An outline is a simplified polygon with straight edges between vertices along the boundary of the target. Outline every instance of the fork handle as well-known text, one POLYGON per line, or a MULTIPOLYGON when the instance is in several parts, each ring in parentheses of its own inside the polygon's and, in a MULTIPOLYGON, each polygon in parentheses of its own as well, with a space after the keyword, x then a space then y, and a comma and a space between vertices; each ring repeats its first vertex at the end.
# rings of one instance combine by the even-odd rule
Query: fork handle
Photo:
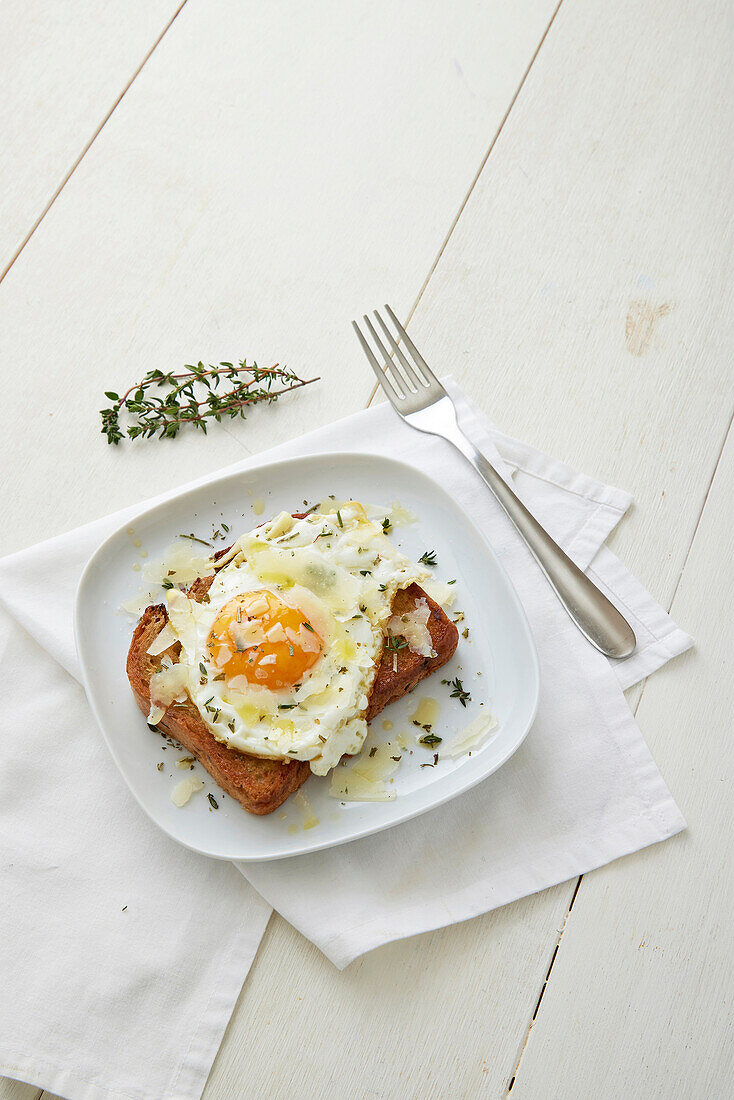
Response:
POLYGON ((525 542, 568 614, 591 644, 608 657, 625 658, 633 652, 636 646, 636 637, 629 623, 592 581, 567 555, 529 511, 513 490, 457 425, 456 431, 445 436, 469 461, 491 490, 525 542))

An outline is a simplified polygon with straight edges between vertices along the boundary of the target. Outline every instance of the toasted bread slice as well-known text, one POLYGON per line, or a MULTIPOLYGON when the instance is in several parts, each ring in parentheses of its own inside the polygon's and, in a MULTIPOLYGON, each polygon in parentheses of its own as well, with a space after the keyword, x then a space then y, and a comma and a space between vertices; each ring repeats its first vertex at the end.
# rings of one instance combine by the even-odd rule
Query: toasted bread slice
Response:
POLYGON ((447 662, 454 654, 458 641, 458 629, 441 607, 417 584, 397 592, 392 603, 392 615, 398 617, 415 610, 419 601, 426 600, 430 613, 426 624, 430 634, 435 657, 422 657, 405 647, 397 651, 383 650, 381 661, 370 694, 366 718, 368 724, 388 705, 410 692, 423 680, 447 662))
MULTIPOLYGON (((221 788, 251 813, 259 815, 269 814, 279 807, 311 775, 309 762, 296 760, 276 761, 252 756, 227 746, 212 735, 192 702, 170 705, 156 729, 180 742, 184 748, 199 760, 221 788)), ((366 718, 368 723, 389 704, 412 690, 420 681, 446 663, 455 652, 459 632, 443 610, 418 585, 414 584, 396 594, 392 607, 394 614, 401 615, 414 609, 420 600, 426 600, 431 611, 427 624, 436 656, 427 658, 413 653, 406 647, 396 651, 384 651, 373 685, 366 718)), ((146 609, 134 632, 127 659, 127 673, 137 704, 147 717, 150 707, 150 678, 161 666, 164 655, 176 661, 181 647, 177 642, 163 653, 153 658, 147 651, 168 620, 164 605, 155 605, 146 609)), ((200 578, 189 588, 189 595, 199 600, 208 590, 214 578, 200 578)))
MULTIPOLYGON (((311 773, 308 762, 292 760, 284 763, 243 754, 218 741, 207 728, 194 704, 189 701, 169 707, 156 729, 180 742, 184 748, 199 760, 221 788, 253 814, 268 814, 282 804, 290 794, 299 788, 311 773)), ((167 622, 167 613, 164 605, 156 605, 146 609, 134 632, 127 660, 127 673, 137 704, 146 717, 150 709, 150 678, 161 666, 163 655, 176 660, 180 651, 180 644, 176 643, 159 656, 153 657, 146 652, 167 622)))

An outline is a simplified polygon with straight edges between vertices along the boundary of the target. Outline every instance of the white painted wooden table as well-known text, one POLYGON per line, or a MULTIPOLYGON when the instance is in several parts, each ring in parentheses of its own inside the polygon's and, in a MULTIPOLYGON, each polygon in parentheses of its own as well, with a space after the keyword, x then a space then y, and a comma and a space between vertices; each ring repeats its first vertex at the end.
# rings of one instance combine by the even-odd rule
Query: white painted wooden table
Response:
MULTIPOLYGON (((272 3, 239 0, 6 1, 0 8, 0 347, 6 396, 0 412, 4 488, 1 552, 8 552, 162 490, 369 403, 373 386, 347 322, 387 298, 400 309, 430 363, 453 374, 500 426, 588 472, 633 491, 637 507, 614 537, 614 549, 697 640, 697 648, 630 695, 641 727, 691 827, 671 841, 474 921, 379 949, 340 973, 276 915, 272 920, 207 1084, 206 1100, 241 1097, 442 1097, 513 1094, 513 1098, 729 1097, 732 1085, 730 736, 734 446, 730 434, 733 331, 731 177, 734 24, 729 0, 528 0, 272 3), (323 375, 323 384, 204 436, 111 450, 97 433, 100 395, 151 368, 245 354, 323 375)), ((35 1100, 39 1090, 3 1079, 1 1100, 35 1100)))

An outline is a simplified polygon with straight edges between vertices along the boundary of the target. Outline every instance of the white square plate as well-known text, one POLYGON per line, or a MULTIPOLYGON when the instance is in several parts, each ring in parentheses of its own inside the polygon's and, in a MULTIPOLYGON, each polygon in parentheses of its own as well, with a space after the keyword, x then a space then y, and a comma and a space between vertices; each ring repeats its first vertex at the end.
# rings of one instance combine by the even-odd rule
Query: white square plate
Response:
POLYGON ((472 521, 438 484, 413 467, 385 458, 350 453, 318 455, 280 462, 222 477, 149 509, 109 538, 90 559, 79 584, 75 614, 76 639, 88 699, 115 761, 141 807, 168 835, 190 848, 216 858, 255 861, 282 858, 337 845, 395 825, 438 806, 474 786, 499 768, 520 746, 534 718, 539 690, 538 662, 526 617, 508 577, 472 521), (178 533, 194 531, 206 540, 224 520, 233 536, 281 510, 295 511, 328 495, 388 506, 396 500, 417 515, 417 523, 395 528, 392 538, 415 561, 425 550, 435 550, 437 580, 456 579, 453 615, 463 610, 470 638, 462 638, 451 662, 419 685, 415 692, 387 708, 371 727, 370 742, 410 732, 412 753, 405 751, 390 789, 397 793, 394 802, 341 803, 329 795, 329 778, 311 776, 303 789, 319 823, 304 829, 306 818, 298 799, 290 798, 279 811, 264 817, 250 815, 221 791, 198 762, 193 773, 174 767, 182 753, 151 732, 133 699, 124 666, 134 623, 118 607, 141 590, 141 551, 158 558, 178 533), (420 767, 433 759, 433 752, 417 743, 418 732, 409 721, 418 699, 429 696, 440 701, 440 713, 432 730, 447 743, 476 716, 490 709, 500 721, 497 731, 469 756, 440 758, 435 767, 420 767), (172 787, 186 775, 200 775, 207 787, 180 809, 170 799, 172 787), (465 709, 439 681, 459 676, 472 698, 465 709), (254 514, 252 505, 258 498, 266 503, 262 519, 254 514), (393 733, 382 733, 384 719, 393 722, 393 733), (212 792, 220 808, 213 810, 206 793, 212 792))

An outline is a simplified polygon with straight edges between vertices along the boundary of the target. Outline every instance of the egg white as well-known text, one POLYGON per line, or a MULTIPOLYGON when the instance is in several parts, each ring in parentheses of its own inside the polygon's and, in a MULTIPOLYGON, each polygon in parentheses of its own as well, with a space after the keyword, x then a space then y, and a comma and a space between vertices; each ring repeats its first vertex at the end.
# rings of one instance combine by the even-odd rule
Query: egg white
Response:
POLYGON ((326 774, 346 754, 358 754, 367 734, 365 715, 383 647, 392 602, 397 590, 430 577, 427 571, 402 555, 356 501, 335 505, 326 500, 317 511, 297 521, 284 511, 262 526, 239 537, 222 562, 208 592, 208 602, 197 602, 175 588, 167 593, 169 622, 182 650, 178 663, 185 668, 186 690, 213 736, 235 748, 260 757, 307 760, 315 774, 326 774), (276 691, 238 677, 228 683, 208 654, 207 637, 220 610, 238 594, 265 591, 303 612, 323 641, 323 652, 297 685, 276 691))

